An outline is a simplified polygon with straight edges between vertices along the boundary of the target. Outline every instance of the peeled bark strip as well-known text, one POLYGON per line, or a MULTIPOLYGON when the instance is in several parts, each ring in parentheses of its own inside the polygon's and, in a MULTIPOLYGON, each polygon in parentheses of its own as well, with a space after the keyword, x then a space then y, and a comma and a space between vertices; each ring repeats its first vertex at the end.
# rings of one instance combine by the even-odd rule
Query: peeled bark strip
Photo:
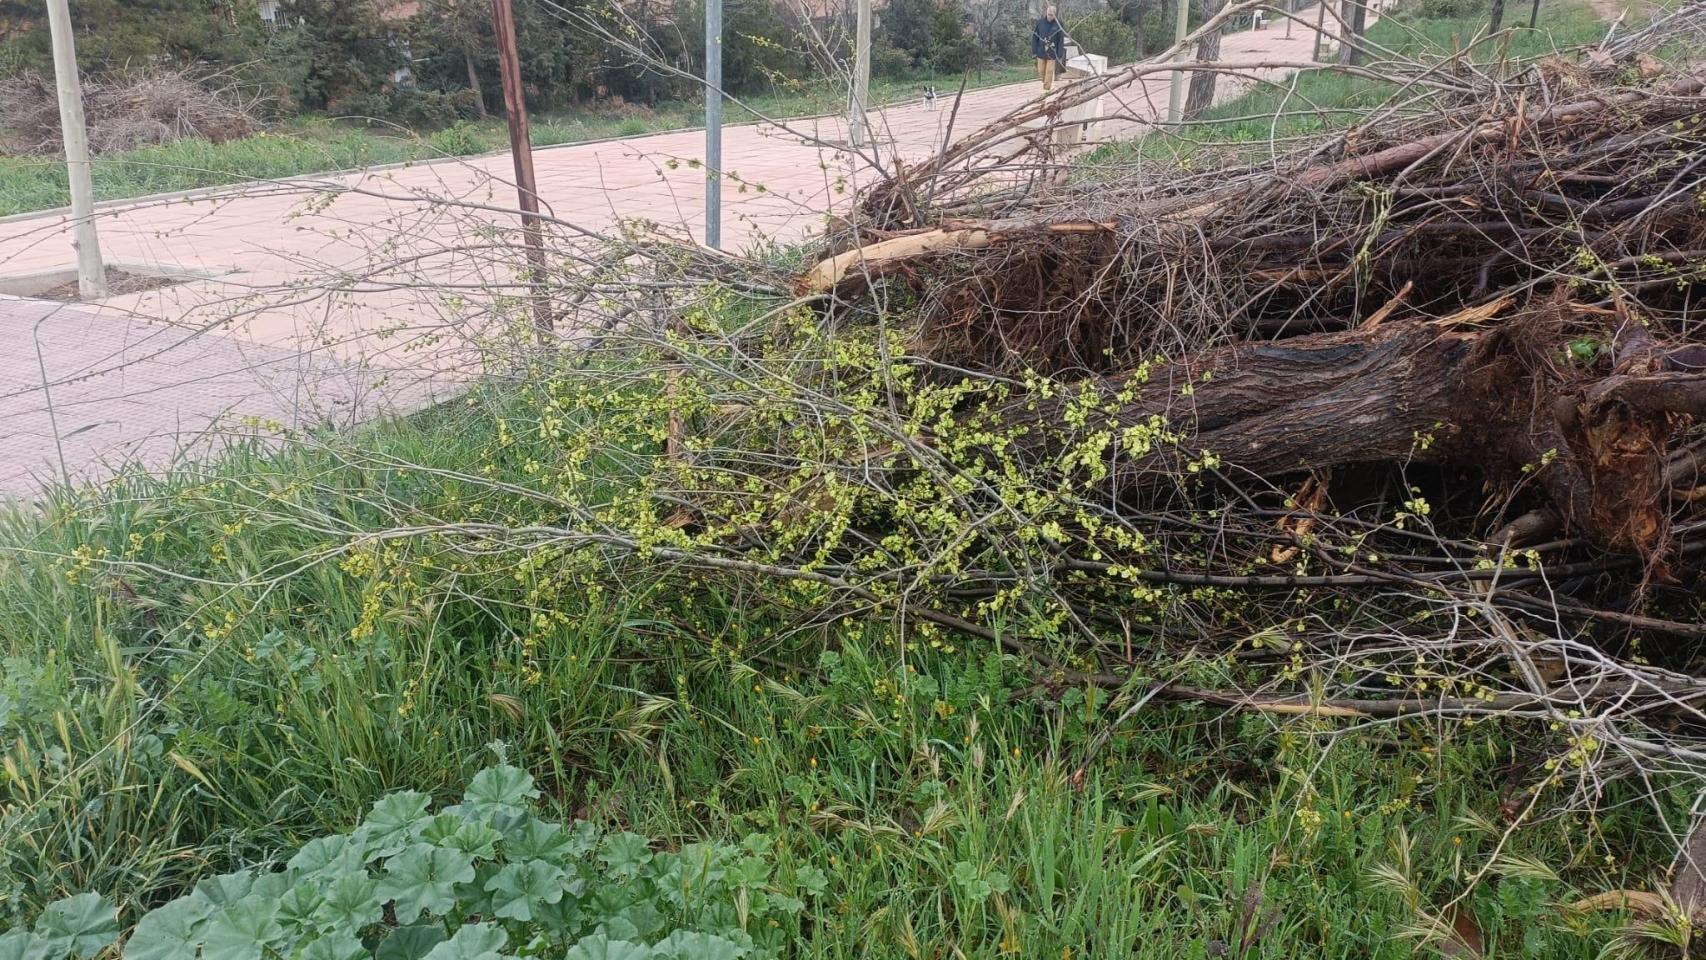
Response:
POLYGON ((981 229, 938 230, 884 240, 833 256, 819 263, 802 278, 797 289, 803 295, 815 295, 831 291, 856 267, 868 271, 879 270, 885 264, 944 250, 971 250, 986 247, 990 244, 989 231, 981 229))

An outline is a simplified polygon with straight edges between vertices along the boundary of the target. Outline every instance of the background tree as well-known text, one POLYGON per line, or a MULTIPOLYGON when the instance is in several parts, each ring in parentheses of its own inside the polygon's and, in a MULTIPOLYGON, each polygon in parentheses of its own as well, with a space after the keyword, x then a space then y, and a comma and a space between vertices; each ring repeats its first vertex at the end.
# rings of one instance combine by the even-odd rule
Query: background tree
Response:
POLYGON ((1340 12, 1342 41, 1339 50, 1339 62, 1350 65, 1360 65, 1366 60, 1366 52, 1363 47, 1361 41, 1366 29, 1366 4, 1357 0, 1341 0, 1340 12))
POLYGON ((967 18, 976 47, 979 64, 985 59, 999 57, 1011 61, 1028 58, 1028 53, 1021 49, 1028 41, 1029 19, 1026 0, 977 0, 967 5, 967 18))
MULTIPOLYGON (((1061 18, 1070 38, 1083 50, 1107 57, 1110 64, 1126 63, 1136 59, 1139 46, 1139 40, 1115 12, 1105 7, 1096 7, 1085 13, 1062 13, 1061 18)), ((1027 42, 1025 58, 1029 57, 1028 42, 1031 28, 1027 25, 1023 36, 1027 42)))
MULTIPOLYGON (((1191 73, 1183 115, 1186 120, 1199 119, 1213 103, 1218 77, 1216 72, 1199 70, 1191 73)), ((1195 59, 1200 62, 1213 62, 1219 58, 1222 31, 1216 31, 1198 39, 1195 59)), ((1226 0, 1207 0, 1200 9, 1200 19, 1207 20, 1218 14, 1226 0)))
POLYGON ((890 0, 881 17, 881 28, 896 48, 905 54, 908 70, 936 73, 957 73, 971 66, 977 49, 976 38, 968 32, 966 15, 957 3, 938 0, 890 0))
MULTIPOLYGON (((251 0, 71 0, 71 15, 78 26, 77 51, 81 68, 88 74, 127 69, 162 68, 216 72, 255 84, 286 105, 304 65, 295 49, 296 38, 291 31, 275 31, 263 25, 251 0)), ((10 73, 24 70, 51 73, 52 63, 44 4, 37 0, 0 0, 0 68, 10 73)))
POLYGON ((472 92, 474 108, 478 117, 485 118, 487 114, 480 65, 482 60, 490 58, 494 43, 490 23, 490 5, 484 0, 425 0, 413 28, 418 45, 432 59, 447 57, 460 61, 469 88, 472 92))
POLYGON ((282 12, 291 20, 288 28, 299 35, 309 67, 301 83, 299 102, 314 109, 339 109, 363 98, 383 94, 397 72, 409 65, 397 29, 383 17, 375 0, 286 0, 282 12))

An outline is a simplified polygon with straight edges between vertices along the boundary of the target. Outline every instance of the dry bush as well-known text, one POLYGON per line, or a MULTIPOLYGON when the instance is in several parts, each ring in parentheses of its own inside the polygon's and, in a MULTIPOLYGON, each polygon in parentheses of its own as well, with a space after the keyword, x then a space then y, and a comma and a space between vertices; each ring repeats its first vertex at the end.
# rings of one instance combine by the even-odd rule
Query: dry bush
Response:
MULTIPOLYGON (((91 151, 101 155, 198 136, 218 144, 250 135, 258 130, 257 101, 232 85, 201 78, 184 71, 122 73, 85 81, 83 91, 91 151)), ((0 151, 9 154, 41 156, 58 154, 62 148, 58 102, 53 80, 30 71, 0 80, 0 151)))

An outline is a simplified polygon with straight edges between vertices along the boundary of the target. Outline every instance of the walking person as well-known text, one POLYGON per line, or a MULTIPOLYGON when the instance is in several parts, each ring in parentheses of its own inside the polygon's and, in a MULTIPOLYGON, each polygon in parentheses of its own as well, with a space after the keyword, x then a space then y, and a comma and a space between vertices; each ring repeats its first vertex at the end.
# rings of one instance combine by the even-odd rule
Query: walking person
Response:
POLYGON ((1065 61, 1066 34, 1058 20, 1056 6, 1047 6, 1043 16, 1034 25, 1032 41, 1033 53, 1037 61, 1038 74, 1046 94, 1051 91, 1059 65, 1065 61))

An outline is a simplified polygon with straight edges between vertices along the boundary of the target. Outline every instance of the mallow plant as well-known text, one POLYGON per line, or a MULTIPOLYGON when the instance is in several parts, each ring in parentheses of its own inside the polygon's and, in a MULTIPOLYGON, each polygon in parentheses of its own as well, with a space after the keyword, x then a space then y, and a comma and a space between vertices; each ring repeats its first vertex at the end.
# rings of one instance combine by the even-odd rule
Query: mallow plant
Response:
POLYGON ((142 915, 124 940, 116 909, 97 893, 80 894, 49 905, 30 927, 0 933, 0 960, 61 960, 115 956, 133 960, 498 960, 533 957, 569 960, 756 960, 775 956, 785 932, 798 929, 797 916, 823 889, 823 874, 810 866, 778 878, 767 837, 754 834, 739 844, 701 843, 659 852, 641 835, 603 832, 590 823, 561 824, 538 818, 533 801, 540 795, 528 773, 503 763, 475 775, 460 803, 432 813, 427 795, 404 791, 381 798, 351 833, 312 839, 281 868, 253 869, 202 879, 190 893, 142 915))

